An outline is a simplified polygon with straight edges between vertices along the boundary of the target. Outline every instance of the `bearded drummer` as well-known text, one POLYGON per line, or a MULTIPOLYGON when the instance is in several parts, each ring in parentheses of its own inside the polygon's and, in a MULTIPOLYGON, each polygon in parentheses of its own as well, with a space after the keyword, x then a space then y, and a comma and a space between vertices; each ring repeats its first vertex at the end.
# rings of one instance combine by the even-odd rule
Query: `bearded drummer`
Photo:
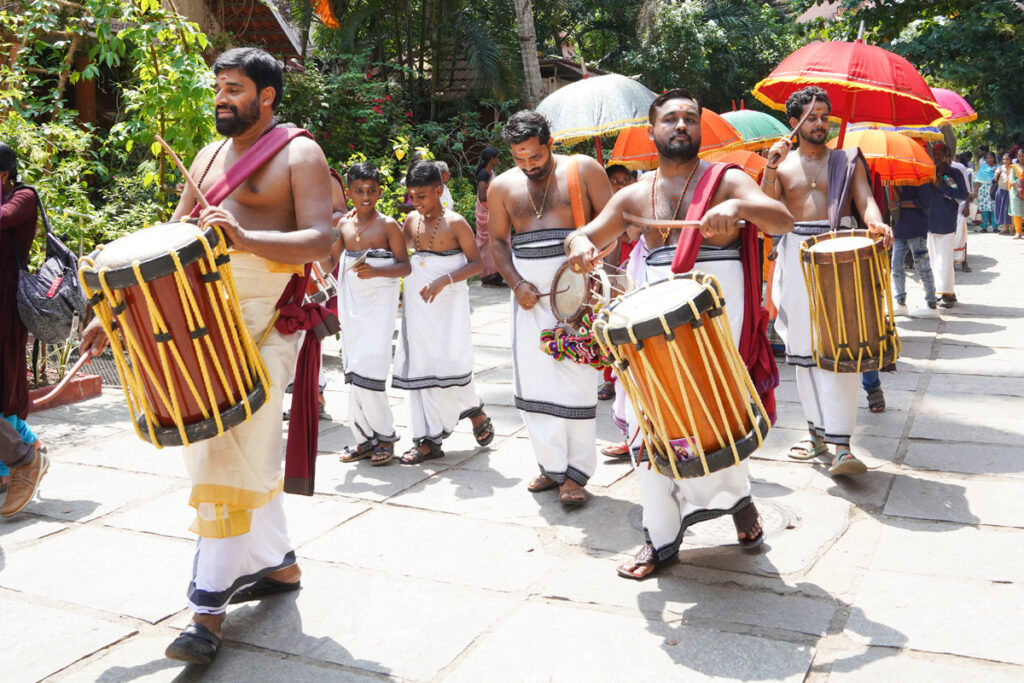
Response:
POLYGON ((832 372, 818 367, 813 356, 810 304, 800 261, 800 245, 809 238, 831 231, 865 224, 872 235, 882 235, 886 249, 892 244, 892 230, 885 223, 874 199, 867 164, 860 150, 830 150, 825 144, 829 130, 830 101, 825 90, 811 85, 791 95, 786 104, 786 113, 794 127, 807 114, 797 132, 799 143, 796 155, 789 156, 791 145, 789 137, 777 141, 771 149, 760 188, 769 196, 781 200, 791 211, 796 221, 793 232, 780 240, 773 284, 774 302, 779 311, 775 329, 785 342, 787 362, 794 366, 798 392, 810 435, 789 449, 788 456, 802 461, 829 454, 829 445, 834 448, 829 472, 834 475, 854 475, 866 472, 867 468, 850 450, 851 437, 855 429, 861 374, 832 372))
MULTIPOLYGON (((658 151, 659 169, 614 195, 599 216, 582 229, 572 233, 564 240, 571 267, 586 271, 593 268, 601 247, 612 243, 628 226, 623 214, 630 214, 629 222, 641 226, 647 251, 644 267, 630 270, 641 275, 639 284, 653 284, 678 273, 698 270, 715 276, 719 282, 733 336, 772 422, 775 418, 773 390, 779 381, 765 333, 767 315, 761 307, 761 283, 756 242, 757 228, 772 235, 791 231, 794 220, 783 204, 764 195, 746 173, 738 167, 712 164, 698 158, 701 141, 701 104, 685 89, 672 89, 657 97, 650 107, 648 133, 658 151), (693 228, 679 228, 664 224, 684 217, 695 222, 693 228)), ((641 494, 646 542, 633 560, 617 568, 624 578, 643 579, 678 554, 684 532, 692 524, 732 514, 740 544, 748 549, 759 546, 765 538, 762 521, 752 500, 746 460, 703 477, 677 480, 652 469, 638 436, 630 445, 641 494)), ((630 435, 637 434, 637 417, 629 414, 630 435)))
MULTIPOLYGON (((193 611, 192 621, 165 651, 168 658, 203 664, 209 663, 221 648, 221 627, 228 604, 299 589, 300 572, 287 532, 282 502, 282 441, 281 412, 283 389, 294 372, 301 334, 284 335, 272 328, 260 349, 271 383, 266 404, 247 421, 216 437, 183 448, 192 484, 190 503, 198 512, 192 528, 199 536, 186 602, 193 611)), ((328 257, 332 241, 332 190, 326 157, 310 137, 289 135, 280 150, 259 166, 252 155, 234 170, 256 166, 240 186, 218 205, 204 209, 199 215, 201 225, 219 225, 232 244, 231 265, 241 308, 255 341, 272 322, 276 303, 294 273, 303 271, 300 265, 328 257)), ((254 48, 237 48, 225 52, 214 62, 216 129, 226 138, 199 151, 191 169, 204 194, 267 134, 269 141, 281 138, 284 128, 275 129, 274 112, 283 94, 282 68, 270 54, 254 48)), ((107 341, 95 323, 83 333, 82 353, 99 353, 107 341)), ((180 220, 192 211, 198 197, 186 188, 172 217, 180 220)))
POLYGON ((521 111, 513 115, 503 128, 503 137, 510 146, 515 167, 499 175, 487 189, 491 246, 495 263, 513 294, 512 340, 515 402, 525 422, 540 472, 526 487, 533 493, 558 487, 558 498, 564 505, 579 505, 586 502, 585 487, 596 466, 596 395, 600 374, 591 367, 554 359, 540 349, 540 333, 557 325, 549 292, 553 278, 566 258, 561 246, 564 236, 602 210, 613 193, 603 167, 590 157, 554 154, 548 122, 537 112, 521 111), (571 200, 570 180, 577 177, 580 187, 576 203, 571 200), (571 206, 575 203, 581 215, 577 221, 571 206))

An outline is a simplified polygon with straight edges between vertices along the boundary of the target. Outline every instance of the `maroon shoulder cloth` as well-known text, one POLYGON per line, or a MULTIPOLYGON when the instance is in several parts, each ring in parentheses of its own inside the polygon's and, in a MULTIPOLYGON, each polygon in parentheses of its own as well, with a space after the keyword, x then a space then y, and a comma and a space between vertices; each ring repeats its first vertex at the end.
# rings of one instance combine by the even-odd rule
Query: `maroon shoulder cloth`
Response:
POLYGON ((0 336, 0 413, 9 416, 17 416, 23 419, 27 416, 29 404, 29 393, 27 377, 26 347, 28 336, 17 309, 17 286, 21 264, 27 263, 30 251, 37 229, 37 201, 35 192, 31 188, 19 186, 0 199, 0 325, 4 331, 0 336))
MULTIPOLYGON (((744 293, 745 315, 740 337, 739 351, 772 424, 776 421, 777 416, 774 389, 779 383, 779 373, 766 334, 769 312, 762 306, 761 291, 761 275, 757 239, 757 227, 749 223, 740 231, 741 261, 744 273, 744 293)), ((735 164, 715 164, 698 180, 685 220, 700 220, 710 207, 711 201, 726 171, 731 168, 741 168, 735 164)), ((674 273, 686 273, 694 268, 703 237, 698 230, 683 230, 673 260, 672 269, 674 273)))
MULTIPOLYGON (((278 315, 275 327, 281 334, 289 335, 306 329, 313 332, 306 335, 297 360, 286 453, 284 490, 289 493, 313 495, 316 456, 318 443, 318 415, 317 394, 320 363, 320 340, 326 335, 337 331, 337 318, 321 305, 304 302, 310 271, 310 264, 306 264, 303 276, 293 275, 277 303, 278 315)), ((261 138, 234 163, 206 194, 207 201, 212 205, 217 205, 225 199, 258 169, 297 136, 313 136, 303 129, 290 127, 275 127, 261 138)), ((202 208, 196 205, 190 215, 198 216, 202 208)))

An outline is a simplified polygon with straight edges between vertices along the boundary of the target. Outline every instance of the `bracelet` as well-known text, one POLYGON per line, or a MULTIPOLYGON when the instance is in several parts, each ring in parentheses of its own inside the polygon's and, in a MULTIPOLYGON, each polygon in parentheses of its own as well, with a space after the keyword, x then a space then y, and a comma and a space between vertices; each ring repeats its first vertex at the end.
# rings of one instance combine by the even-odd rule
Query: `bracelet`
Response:
POLYGON ((449 274, 451 273, 447 274, 448 280, 449 278, 450 285, 454 285, 454 281, 451 274, 449 274))
POLYGON ((511 290, 513 294, 518 290, 518 288, 526 282, 524 278, 520 278, 520 279, 517 284, 513 286, 512 290, 511 290))
POLYGON ((575 239, 584 235, 577 230, 570 236, 569 236, 568 240, 565 245, 565 249, 566 253, 570 252, 572 248, 572 244, 575 239))
POLYGON ((767 170, 772 170, 774 171, 778 169, 778 166, 774 166, 766 165, 765 168, 767 170))

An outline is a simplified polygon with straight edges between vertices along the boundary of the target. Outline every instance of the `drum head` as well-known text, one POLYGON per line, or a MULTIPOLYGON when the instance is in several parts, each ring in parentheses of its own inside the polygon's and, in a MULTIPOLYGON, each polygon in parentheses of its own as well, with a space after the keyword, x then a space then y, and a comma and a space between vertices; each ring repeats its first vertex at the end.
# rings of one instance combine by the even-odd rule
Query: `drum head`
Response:
POLYGON ((589 276, 584 274, 573 272, 566 263, 557 272, 551 286, 551 307, 554 314, 560 322, 576 322, 585 312, 586 305, 591 302, 591 282, 589 276))
POLYGON ((808 247, 808 251, 819 253, 832 253, 850 251, 872 246, 875 242, 871 238, 862 236, 843 236, 820 241, 808 247))
POLYGON ((159 224, 127 234, 104 246, 94 259, 95 267, 100 268, 116 269, 129 266, 136 260, 142 262, 179 249, 196 239, 202 232, 198 226, 187 223, 176 222, 159 224))
POLYGON ((629 293, 610 306, 607 312, 608 321, 607 334, 610 343, 619 345, 632 343, 633 336, 638 340, 666 334, 661 318, 663 316, 670 329, 693 321, 694 317, 691 302, 696 306, 698 315, 715 308, 717 284, 703 284, 700 280, 707 276, 701 273, 696 273, 691 276, 668 279, 629 293))

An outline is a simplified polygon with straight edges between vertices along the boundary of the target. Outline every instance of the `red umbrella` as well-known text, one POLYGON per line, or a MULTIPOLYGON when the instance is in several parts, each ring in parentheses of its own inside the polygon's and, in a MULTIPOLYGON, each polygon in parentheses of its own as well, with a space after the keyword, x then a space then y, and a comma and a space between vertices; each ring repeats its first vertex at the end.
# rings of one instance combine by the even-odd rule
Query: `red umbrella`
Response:
MULTIPOLYGON (((649 170, 657 168, 658 162, 657 152, 654 144, 648 135, 646 127, 635 127, 626 129, 620 132, 609 160, 609 164, 622 164, 628 168, 649 170)), ((704 159, 709 152, 734 149, 741 145, 743 141, 738 131, 719 114, 704 108, 701 117, 701 146, 699 154, 704 159)))
MULTIPOLYGON (((937 103, 928 85, 908 60, 894 53, 862 42, 817 42, 805 45, 787 57, 771 74, 756 85, 753 91, 754 96, 771 108, 784 110, 786 101, 791 94, 809 85, 819 86, 828 92, 833 116, 844 123, 851 120, 872 121, 898 126, 909 125, 928 125, 951 114, 937 103)), ((845 135, 845 124, 840 133, 840 139, 845 135)))
POLYGON ((957 124, 969 122, 975 120, 977 116, 976 112, 966 100, 962 96, 955 92, 944 88, 930 88, 938 104, 951 112, 951 116, 946 117, 944 122, 952 124, 957 124))

